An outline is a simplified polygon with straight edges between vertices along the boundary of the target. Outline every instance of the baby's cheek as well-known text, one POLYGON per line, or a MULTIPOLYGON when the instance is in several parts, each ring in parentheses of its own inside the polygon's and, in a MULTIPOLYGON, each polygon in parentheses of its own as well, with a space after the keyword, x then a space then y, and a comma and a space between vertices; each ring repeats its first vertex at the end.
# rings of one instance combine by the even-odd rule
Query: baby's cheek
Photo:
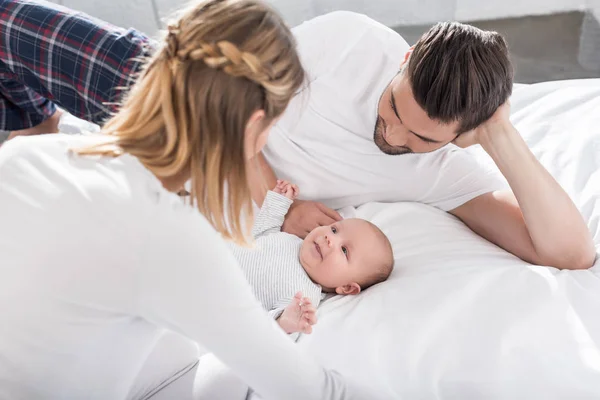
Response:
POLYGON ((340 276, 342 272, 340 265, 341 260, 338 258, 340 257, 330 258, 328 265, 326 269, 328 277, 334 279, 340 276))

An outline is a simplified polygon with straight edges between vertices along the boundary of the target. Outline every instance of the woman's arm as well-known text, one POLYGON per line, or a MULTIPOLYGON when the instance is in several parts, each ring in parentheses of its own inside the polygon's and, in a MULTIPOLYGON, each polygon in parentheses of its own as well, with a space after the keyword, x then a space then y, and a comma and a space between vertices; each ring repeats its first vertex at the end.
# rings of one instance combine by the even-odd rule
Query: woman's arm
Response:
POLYGON ((232 255, 228 251, 224 242, 196 211, 191 209, 175 216, 171 213, 150 229, 140 268, 139 306, 143 317, 161 326, 178 332, 192 339, 213 353, 265 399, 281 400, 362 399, 390 399, 394 397, 360 387, 353 382, 352 387, 337 373, 325 369, 310 357, 302 353, 260 306, 232 255))

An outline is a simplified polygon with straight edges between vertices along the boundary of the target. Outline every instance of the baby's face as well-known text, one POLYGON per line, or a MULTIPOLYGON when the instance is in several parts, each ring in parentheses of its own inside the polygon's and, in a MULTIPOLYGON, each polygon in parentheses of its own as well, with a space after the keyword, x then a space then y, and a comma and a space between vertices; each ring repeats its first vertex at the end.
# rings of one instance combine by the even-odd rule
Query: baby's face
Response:
POLYGON ((382 255, 387 253, 387 247, 370 224, 364 220, 358 219, 348 219, 326 226, 321 226, 310 232, 303 242, 300 252, 300 262, 311 279, 325 289, 332 290, 354 282, 363 282, 372 272, 374 267, 382 262, 382 255))

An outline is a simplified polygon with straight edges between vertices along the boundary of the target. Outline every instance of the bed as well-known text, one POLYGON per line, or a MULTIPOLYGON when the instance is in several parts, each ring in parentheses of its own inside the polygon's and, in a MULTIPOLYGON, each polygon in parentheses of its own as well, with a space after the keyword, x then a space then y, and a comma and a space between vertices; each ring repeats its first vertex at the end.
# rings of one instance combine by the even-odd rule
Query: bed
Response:
MULTIPOLYGON (((390 387, 401 399, 600 399, 600 260, 588 271, 566 271, 529 265, 474 234, 455 217, 430 207, 411 203, 389 204, 369 203, 357 209, 357 216, 371 220, 384 230, 393 243, 396 267, 389 280, 357 296, 335 297, 323 303, 318 312, 319 321, 312 335, 302 336, 297 344, 326 365, 352 377, 358 377, 390 387)), ((567 191, 583 214, 593 235, 598 253, 600 245, 600 79, 565 81, 516 86, 511 100, 513 121, 537 157, 567 191)), ((482 149, 474 148, 468 150, 486 159, 482 149)))
MULTIPOLYGON (((358 296, 334 297, 321 304, 318 313, 319 321, 312 334, 300 337, 298 345, 330 368, 392 390, 399 399, 546 399, 600 399, 600 261, 589 271, 565 271, 529 265, 477 236, 451 215, 430 207, 412 203, 386 204, 369 203, 355 210, 357 216, 371 220, 384 230, 394 245, 396 268, 389 280, 370 289, 358 296)), ((512 119, 534 153, 568 192, 582 212, 600 251, 600 78, 515 86, 512 98, 512 119)), ((177 371, 195 353, 176 340, 170 343, 168 337, 157 345, 157 362, 147 368, 158 376, 169 376, 167 370, 177 371), (163 357, 182 362, 165 365, 163 357)), ((70 117, 61 129, 72 132, 95 130, 86 124, 70 117)), ((146 375, 131 398, 144 398, 153 378, 146 375)), ((480 148, 466 150, 491 163, 480 148)))

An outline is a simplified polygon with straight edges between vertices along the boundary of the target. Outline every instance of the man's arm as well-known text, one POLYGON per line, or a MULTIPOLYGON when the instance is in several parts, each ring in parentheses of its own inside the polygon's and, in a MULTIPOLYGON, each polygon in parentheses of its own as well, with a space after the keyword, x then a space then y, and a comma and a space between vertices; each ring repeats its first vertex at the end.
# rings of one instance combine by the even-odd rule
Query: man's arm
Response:
POLYGON ((509 119, 509 104, 499 108, 494 116, 475 131, 459 138, 457 145, 479 143, 491 157, 507 180, 513 192, 501 191, 484 194, 451 211, 475 232, 526 261, 540 265, 545 265, 563 269, 587 269, 593 265, 596 253, 590 232, 579 211, 567 194, 535 157, 509 119))

